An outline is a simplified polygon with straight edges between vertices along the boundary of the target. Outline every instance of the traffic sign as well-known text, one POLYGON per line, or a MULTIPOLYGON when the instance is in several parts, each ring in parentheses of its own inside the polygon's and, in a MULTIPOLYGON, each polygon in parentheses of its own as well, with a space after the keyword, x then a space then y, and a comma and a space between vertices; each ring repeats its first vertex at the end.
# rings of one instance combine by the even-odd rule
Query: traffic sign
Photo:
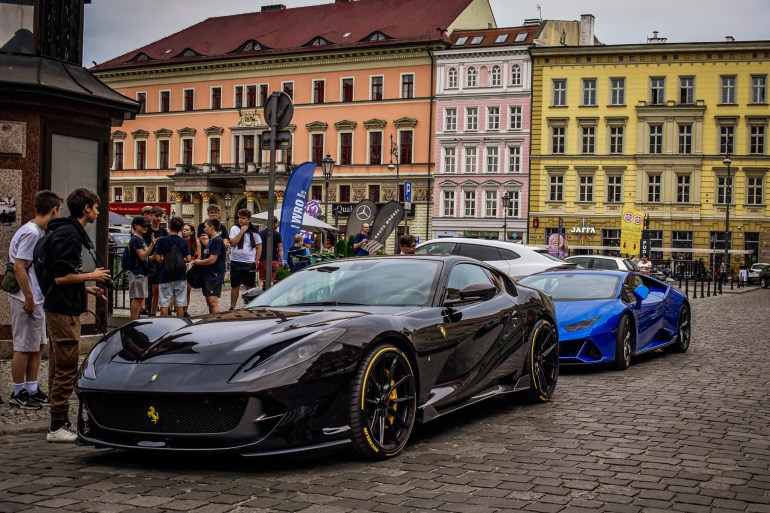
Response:
POLYGON ((293 103, 290 97, 284 92, 274 92, 266 100, 264 109, 265 121, 267 125, 271 127, 277 123, 277 129, 280 130, 286 127, 292 119, 294 110, 293 103))
MULTIPOLYGON (((291 148, 291 132, 288 130, 278 130, 276 137, 276 150, 287 150, 291 148)), ((261 150, 270 150, 270 143, 273 136, 272 131, 268 130, 263 132, 261 140, 261 150)))
POLYGON ((410 203, 412 200, 412 183, 409 181, 405 181, 404 184, 404 198, 405 202, 410 203))

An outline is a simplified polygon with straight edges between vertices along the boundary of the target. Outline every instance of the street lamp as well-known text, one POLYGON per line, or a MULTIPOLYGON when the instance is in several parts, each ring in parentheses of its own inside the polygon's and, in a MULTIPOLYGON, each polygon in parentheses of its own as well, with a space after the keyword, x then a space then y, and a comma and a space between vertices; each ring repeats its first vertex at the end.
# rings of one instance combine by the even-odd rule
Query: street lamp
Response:
POLYGON ((507 212, 509 203, 512 197, 507 190, 502 197, 503 202, 504 218, 504 240, 508 241, 507 228, 507 212))
POLYGON ((728 152, 723 162, 727 168, 727 176, 725 202, 726 207, 725 218, 725 235, 724 239, 725 245, 724 252, 725 276, 730 273, 729 246, 729 214, 731 198, 731 162, 730 155, 728 152))
MULTIPOLYGON (((324 218, 324 222, 328 223, 328 212, 329 190, 329 181, 332 175, 335 164, 335 162, 328 153, 327 156, 321 161, 321 165, 325 183, 325 195, 324 218)), ((323 249, 326 249, 327 235, 325 231, 323 233, 323 249)))
MULTIPOLYGON (((399 165, 399 150, 398 146, 394 140, 393 134, 390 134, 390 158, 388 168, 392 172, 395 168, 396 174, 396 201, 400 203, 401 199, 400 192, 399 165), (395 166, 394 163, 394 157, 395 159, 395 166)), ((399 254, 399 243, 398 230, 397 228, 394 247, 394 254, 399 254)), ((396 227, 400 226, 400 220, 396 227)))
POLYGON ((232 197, 230 193, 226 193, 224 197, 225 208, 226 212, 225 223, 226 227, 229 222, 230 209, 232 204, 232 197))

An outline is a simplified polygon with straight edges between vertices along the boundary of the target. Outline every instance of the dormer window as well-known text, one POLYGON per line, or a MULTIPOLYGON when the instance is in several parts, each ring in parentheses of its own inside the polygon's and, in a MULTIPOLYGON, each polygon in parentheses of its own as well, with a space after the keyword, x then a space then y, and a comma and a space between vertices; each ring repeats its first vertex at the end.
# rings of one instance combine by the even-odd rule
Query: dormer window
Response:
POLYGON ((255 51, 263 49, 262 48, 260 44, 254 41, 248 41, 244 46, 242 50, 244 52, 248 52, 255 51))
POLYGON ((328 40, 320 36, 315 38, 306 46, 324 46, 332 44, 328 40))
POLYGON ((363 40, 373 42, 379 41, 383 41, 393 39, 379 31, 376 32, 372 33, 372 34, 363 40))
POLYGON ((151 60, 149 56, 144 53, 140 53, 136 55, 136 56, 129 60, 129 62, 145 62, 151 60))
POLYGON ((186 48, 185 50, 175 56, 174 58, 188 58, 200 56, 202 55, 200 54, 194 50, 189 48, 186 48))
POLYGON ((472 45, 478 45, 483 41, 484 37, 485 36, 476 36, 472 39, 471 44, 472 45))
POLYGON ((459 38, 458 39, 455 44, 457 46, 463 46, 467 42, 468 38, 467 36, 463 36, 459 38))
POLYGON ((522 33, 517 34, 515 41, 516 42, 521 42, 525 41, 527 37, 527 33, 526 32, 522 32, 522 33))
POLYGON ((500 34, 502 35, 498 35, 495 41, 495 44, 500 44, 504 43, 507 39, 508 38, 508 34, 500 34))

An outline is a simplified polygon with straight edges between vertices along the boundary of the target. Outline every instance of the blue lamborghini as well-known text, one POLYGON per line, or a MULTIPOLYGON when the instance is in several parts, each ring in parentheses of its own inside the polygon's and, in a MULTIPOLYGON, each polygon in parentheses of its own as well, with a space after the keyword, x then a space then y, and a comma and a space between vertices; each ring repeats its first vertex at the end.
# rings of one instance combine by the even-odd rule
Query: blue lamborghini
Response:
POLYGON ((518 281, 523 284, 543 291, 552 296, 555 302, 559 332, 560 365, 612 363, 619 370, 628 369, 632 356, 659 349, 668 352, 684 353, 689 348, 691 333, 691 312, 688 300, 679 290, 648 276, 629 271, 587 270, 564 270, 534 274, 518 281))

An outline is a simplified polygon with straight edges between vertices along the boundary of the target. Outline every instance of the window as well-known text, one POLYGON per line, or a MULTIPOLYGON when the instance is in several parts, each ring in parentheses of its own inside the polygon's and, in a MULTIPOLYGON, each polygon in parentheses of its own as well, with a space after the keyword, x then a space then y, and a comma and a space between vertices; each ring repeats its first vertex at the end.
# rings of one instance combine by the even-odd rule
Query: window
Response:
POLYGON ((235 97, 234 106, 237 110, 238 109, 243 107, 243 86, 237 86, 236 85, 235 90, 234 99, 235 97))
POLYGON ((351 202, 350 201, 351 196, 350 185, 340 185, 339 190, 340 202, 347 203, 351 202))
POLYGON ((343 78, 342 81, 342 102, 354 102, 354 78, 343 78))
POLYGON ((763 177, 753 177, 747 177, 747 199, 746 201, 748 205, 763 205, 763 184, 764 180, 763 177))
POLYGON ((268 85, 266 84, 261 84, 259 87, 259 104, 260 106, 264 106, 266 104, 268 96, 268 85))
POLYGON ((123 201, 123 188, 121 187, 114 187, 113 190, 113 202, 115 202, 119 203, 123 201))
POLYGON ((467 71, 467 87, 477 87, 478 81, 478 73, 475 67, 469 67, 467 71))
POLYGON ((559 201, 559 202, 564 200, 563 190, 564 182, 564 176, 560 174, 558 175, 549 175, 549 201, 559 201))
POLYGON ((509 153, 508 164, 508 173, 521 173, 521 146, 512 146, 508 148, 509 153))
POLYGON ((158 169, 168 169, 170 166, 169 158, 170 150, 170 141, 167 139, 162 139, 158 141, 158 169))
POLYGON ((679 154, 692 154, 692 128, 693 128, 691 124, 683 124, 679 126, 679 154))
POLYGON ((522 106, 510 106, 509 113, 509 129, 514 130, 520 130, 522 127, 522 106))
POLYGON ((653 125, 649 125, 649 153, 654 154, 661 154, 663 151, 663 125, 655 124, 653 125))
POLYGON ((552 154, 565 154, 566 127, 552 127, 552 154))
POLYGON ((610 144, 610 154, 623 154, 624 136, 624 126, 611 126, 609 130, 610 144))
POLYGON ((520 32, 522 33, 518 33, 515 39, 515 42, 522 42, 526 40, 528 34, 525 32, 520 32))
POLYGON ((471 45, 478 45, 483 41, 484 37, 482 36, 474 36, 471 42, 471 45))
POLYGON ((136 96, 137 101, 139 102, 140 106, 139 114, 144 114, 146 111, 146 93, 144 92, 139 92, 136 96))
POLYGON ((445 108, 445 131, 457 131, 457 109, 453 107, 454 108, 445 108))
POLYGON ((611 105, 625 105, 625 78, 614 78, 610 80, 610 88, 611 94, 610 101, 611 105))
POLYGON ((349 132, 345 132, 340 134, 340 152, 339 161, 340 165, 352 165, 353 134, 349 132))
POLYGON ((465 154, 465 173, 474 174, 477 172, 477 148, 469 146, 464 148, 465 154))
POLYGON ((595 154, 595 126, 584 126, 580 128, 582 128, 581 142, 582 154, 595 154))
POLYGON ((380 201, 380 186, 378 185, 369 185, 368 188, 369 192, 368 199, 375 203, 379 203, 380 201))
POLYGON ((401 98, 405 99, 409 99, 414 98, 414 74, 404 74, 401 78, 401 98))
POLYGON ((486 173, 499 173, 499 147, 487 147, 486 150, 487 155, 486 164, 486 173))
POLYGON ((323 186, 319 185, 313 185, 311 189, 311 199, 322 201, 323 199, 323 186))
POLYGON ((160 91, 160 112, 170 112, 170 91, 160 91))
POLYGON ((158 201, 162 203, 167 203, 169 198, 168 197, 168 187, 164 186, 159 186, 158 189, 158 201))
POLYGON ((521 66, 515 63, 511 68, 511 86, 520 86, 522 81, 521 70, 521 66))
POLYGON ((294 83, 292 82, 285 82, 283 83, 282 84, 282 89, 284 93, 286 93, 293 101, 294 95, 294 83))
POLYGON ((375 76, 371 78, 371 100, 375 101, 379 101, 383 100, 383 84, 384 78, 381 76, 375 76))
POLYGON ((753 155, 761 155, 765 153, 765 131, 766 127, 761 125, 751 125, 749 128, 749 152, 753 155))
MULTIPOLYGON (((620 229, 606 229, 602 228, 602 245, 605 246, 619 248, 620 244, 620 229)), ((609 255, 614 256, 619 256, 619 251, 615 250, 608 251, 609 255)))
POLYGON ((115 141, 113 144, 113 170, 123 170, 124 166, 124 141, 115 141))
POLYGON ((491 74, 491 86, 496 87, 501 86, 501 67, 496 65, 492 67, 491 74))
POLYGON ((607 175, 607 197, 606 199, 608 203, 622 203, 622 175, 607 175))
POLYGON ((717 204, 724 205, 728 203, 732 203, 732 182, 733 178, 731 177, 728 183, 727 176, 717 176, 717 204))
POLYGON ((485 216, 492 218, 497 217, 498 195, 497 191, 485 191, 485 216))
POLYGON ((487 107, 487 130, 499 130, 500 126, 500 108, 497 106, 487 107))
POLYGON ((690 175, 677 175, 677 203, 690 203, 690 182, 691 178, 690 175))
POLYGON ((313 162, 319 167, 324 157, 324 135, 319 133, 311 134, 311 157, 313 162))
POLYGON ((456 147, 444 147, 444 173, 456 173, 456 147))
POLYGON ((414 134, 412 130, 401 130, 399 133, 399 164, 409 164, 413 163, 413 136, 414 134))
POLYGON ((213 137, 209 139, 209 163, 214 164, 221 164, 221 137, 213 137))
POLYGON ((504 43, 507 39, 508 38, 508 34, 501 34, 496 37, 495 44, 500 44, 504 43))
POLYGON ((553 89, 552 106, 566 106, 566 89, 567 85, 566 80, 562 79, 557 80, 553 80, 552 87, 553 85, 553 89))
POLYGON ((679 104, 694 104, 695 100, 694 91, 694 77, 680 77, 680 93, 679 104))
POLYGON ((137 140, 136 143, 136 169, 141 170, 146 169, 146 154, 147 144, 145 140, 137 140))
MULTIPOLYGON (((693 248, 693 231, 672 231, 672 248, 693 248)), ((691 260, 693 255, 691 252, 687 253, 683 253, 677 252, 676 254, 684 257, 685 260, 691 260)))
POLYGON ((257 89, 256 85, 247 85, 246 88, 246 108, 256 108, 257 104, 257 89))
POLYGON ((443 191, 443 215, 447 217, 455 217, 455 191, 443 191))
POLYGON ((475 191, 464 191, 464 217, 475 217, 476 211, 476 195, 475 191))
MULTIPOLYGON (((650 248, 663 248, 663 230, 649 230, 650 248)), ((658 260, 663 258, 663 255, 662 251, 650 251, 650 260, 658 260)))
POLYGON ((458 86, 458 72, 456 68, 450 68, 448 72, 447 88, 457 88, 458 86))
POLYGON ((720 137, 719 141, 720 147, 720 154, 724 155, 729 153, 733 154, 734 141, 734 137, 735 127, 731 125, 722 125, 719 127, 720 133, 720 137))
POLYGON ((655 175, 648 175, 648 189, 647 202, 661 202, 661 183, 662 177, 659 173, 655 175))
POLYGON ((762 104, 766 103, 766 75, 759 76, 751 76, 751 90, 750 103, 762 103, 762 104))
POLYGON ((211 109, 216 110, 221 109, 222 91, 222 87, 211 87, 211 109))
POLYGON ((594 179, 593 175, 579 175, 579 194, 578 201, 583 202, 593 202, 594 179))
POLYGON ((510 197, 509 202, 507 206, 507 217, 512 217, 517 218, 520 214, 520 195, 519 191, 506 191, 510 197))
POLYGON ((135 187, 135 201, 141 203, 145 201, 145 188, 143 187, 135 187))
POLYGON ((369 132, 369 164, 374 164, 374 165, 382 163, 382 140, 383 136, 382 132, 369 132))
POLYGON ((471 131, 478 131, 478 107, 466 107, 466 130, 471 131))
POLYGON ((721 76, 721 88, 720 99, 722 104, 736 104, 736 98, 735 94, 736 88, 736 76, 721 76))
POLYGON ((583 79, 583 106, 595 106, 596 104, 597 83, 596 79, 583 79))
POLYGON ((183 94, 184 92, 184 102, 183 111, 190 111, 194 110, 194 89, 184 89, 183 94))
POLYGON ((651 93, 650 100, 651 104, 655 105, 659 105, 665 103, 665 78, 650 78, 651 93))
POLYGON ((325 80, 313 80, 313 104, 321 104, 325 103, 325 80))

